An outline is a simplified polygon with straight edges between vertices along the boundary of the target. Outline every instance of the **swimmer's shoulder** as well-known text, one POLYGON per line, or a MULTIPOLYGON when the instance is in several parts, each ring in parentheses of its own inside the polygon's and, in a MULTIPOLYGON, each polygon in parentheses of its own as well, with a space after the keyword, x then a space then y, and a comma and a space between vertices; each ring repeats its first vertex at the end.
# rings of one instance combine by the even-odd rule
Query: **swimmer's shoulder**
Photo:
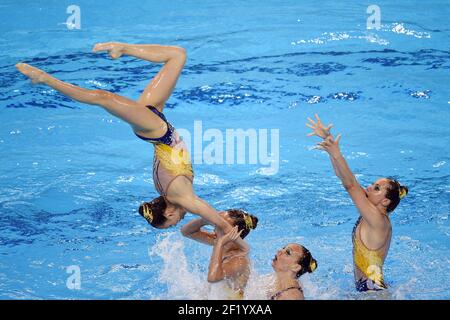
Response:
POLYGON ((304 300, 304 297, 303 292, 301 288, 293 288, 291 289, 286 291, 280 294, 277 300, 304 300))

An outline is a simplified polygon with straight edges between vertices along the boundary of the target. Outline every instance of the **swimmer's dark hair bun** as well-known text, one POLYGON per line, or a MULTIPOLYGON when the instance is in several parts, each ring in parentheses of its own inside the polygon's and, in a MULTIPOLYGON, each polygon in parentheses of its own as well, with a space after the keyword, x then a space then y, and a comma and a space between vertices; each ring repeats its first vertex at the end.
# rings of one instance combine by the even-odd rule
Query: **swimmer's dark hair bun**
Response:
POLYGON ((314 272, 317 268, 317 261, 313 258, 311 256, 311 261, 308 268, 308 273, 310 273, 314 272))
POLYGON ((409 190, 408 189, 406 186, 400 186, 400 194, 402 194, 402 195, 401 199, 402 198, 407 195, 409 190))
POLYGON ((250 216, 252 220, 252 228, 250 229, 256 229, 258 221, 258 218, 256 216, 250 215, 250 216))
POLYGON ((228 209, 227 212, 229 213, 230 217, 234 219, 234 223, 237 227, 238 225, 238 230, 241 231, 242 229, 241 238, 243 239, 249 234, 250 230, 252 230, 256 228, 258 222, 258 218, 255 216, 250 214, 244 210, 240 209, 228 209))

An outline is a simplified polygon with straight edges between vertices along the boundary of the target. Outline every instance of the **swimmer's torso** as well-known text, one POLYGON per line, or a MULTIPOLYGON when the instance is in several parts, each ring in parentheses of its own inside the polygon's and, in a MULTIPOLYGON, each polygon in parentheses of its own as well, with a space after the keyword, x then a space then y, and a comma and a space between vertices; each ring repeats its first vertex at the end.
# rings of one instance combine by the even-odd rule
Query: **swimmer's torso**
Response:
POLYGON ((222 266, 225 273, 225 278, 223 281, 224 285, 226 285, 225 295, 227 296, 229 300, 239 300, 243 299, 244 294, 244 290, 247 284, 249 278, 250 272, 250 268, 249 266, 250 262, 247 254, 243 253, 232 253, 222 258, 222 266), (227 271, 230 270, 232 261, 234 259, 239 259, 241 263, 245 264, 244 271, 238 274, 231 277, 227 271))
POLYGON ((355 284, 358 291, 381 290, 388 288, 384 282, 383 271, 383 265, 389 249, 392 233, 390 229, 385 242, 375 250, 368 249, 361 239, 361 229, 364 223, 362 217, 360 217, 354 226, 352 235, 353 241, 353 255, 355 279, 355 284))
POLYGON ((167 195, 167 191, 172 181, 179 176, 184 176, 192 182, 194 176, 191 162, 187 147, 172 125, 167 121, 164 115, 155 108, 151 106, 147 106, 150 110, 160 117, 167 125, 167 131, 162 137, 153 139, 140 136, 141 135, 136 134, 138 137, 153 144, 154 148, 153 177, 155 187, 160 195, 165 196, 167 195))

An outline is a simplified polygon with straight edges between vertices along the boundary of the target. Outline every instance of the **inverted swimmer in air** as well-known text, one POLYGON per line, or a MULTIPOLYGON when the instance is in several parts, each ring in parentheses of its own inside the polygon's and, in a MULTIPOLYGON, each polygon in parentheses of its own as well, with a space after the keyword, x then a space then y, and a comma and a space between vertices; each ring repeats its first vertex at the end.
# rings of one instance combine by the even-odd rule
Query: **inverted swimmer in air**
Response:
POLYGON ((123 55, 129 55, 145 60, 158 63, 164 63, 162 68, 147 86, 137 101, 103 90, 89 90, 59 80, 39 69, 23 63, 16 64, 17 69, 34 83, 46 85, 73 99, 83 103, 100 106, 110 113, 131 125, 134 132, 138 137, 154 145, 153 181, 160 197, 140 205, 139 212, 154 228, 167 228, 178 223, 188 211, 198 215, 227 232, 233 229, 208 203, 196 196, 192 185, 194 176, 187 148, 172 125, 168 122, 162 111, 175 86, 186 60, 186 53, 183 48, 172 46, 150 45, 136 45, 110 42, 94 45, 93 52, 107 51, 112 58, 116 59, 123 55))
POLYGON ((309 118, 307 126, 313 130, 308 136, 317 136, 323 139, 316 147, 328 153, 335 172, 341 181, 358 210, 360 215, 354 227, 352 236, 355 284, 357 290, 361 292, 368 291, 379 291, 387 288, 383 274, 383 265, 389 250, 392 234, 392 226, 389 217, 401 200, 408 192, 408 188, 402 185, 396 180, 392 178, 383 178, 376 181, 365 189, 361 187, 348 165, 339 148, 340 134, 335 139, 330 132, 332 125, 324 127, 319 118, 316 114, 316 122, 309 118))

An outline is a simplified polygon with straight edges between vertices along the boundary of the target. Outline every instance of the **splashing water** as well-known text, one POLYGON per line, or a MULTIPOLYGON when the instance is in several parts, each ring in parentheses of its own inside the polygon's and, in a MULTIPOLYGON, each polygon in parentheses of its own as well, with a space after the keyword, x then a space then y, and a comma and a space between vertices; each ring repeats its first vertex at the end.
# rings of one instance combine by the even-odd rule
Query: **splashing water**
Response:
POLYGON ((167 299, 203 299, 207 298, 207 284, 205 276, 201 276, 199 271, 195 269, 191 270, 184 252, 184 242, 180 239, 178 234, 173 232, 159 235, 157 241, 156 245, 149 249, 149 255, 158 255, 163 261, 159 277, 159 281, 167 285, 167 293, 160 298, 167 299))
MULTIPOLYGON (((158 298, 165 299, 182 299, 193 300, 197 299, 218 300, 226 300, 229 290, 225 281, 210 283, 207 282, 207 271, 203 272, 198 268, 197 261, 189 261, 185 253, 185 241, 192 241, 183 239, 177 232, 172 232, 160 234, 157 238, 157 242, 149 251, 150 256, 156 255, 162 259, 162 266, 158 275, 158 278, 161 283, 167 286, 167 291, 158 298)), ((275 278, 275 273, 265 274, 260 274, 251 263, 251 270, 249 278, 244 294, 243 300, 267 300, 270 295, 274 290, 275 278)), ((320 288, 319 284, 314 283, 308 274, 301 277, 301 285, 304 290, 305 299, 335 299, 340 297, 339 287, 335 286, 320 288)), ((210 261, 202 261, 202 263, 208 264, 210 261)), ((207 250, 211 251, 212 247, 207 250)))

